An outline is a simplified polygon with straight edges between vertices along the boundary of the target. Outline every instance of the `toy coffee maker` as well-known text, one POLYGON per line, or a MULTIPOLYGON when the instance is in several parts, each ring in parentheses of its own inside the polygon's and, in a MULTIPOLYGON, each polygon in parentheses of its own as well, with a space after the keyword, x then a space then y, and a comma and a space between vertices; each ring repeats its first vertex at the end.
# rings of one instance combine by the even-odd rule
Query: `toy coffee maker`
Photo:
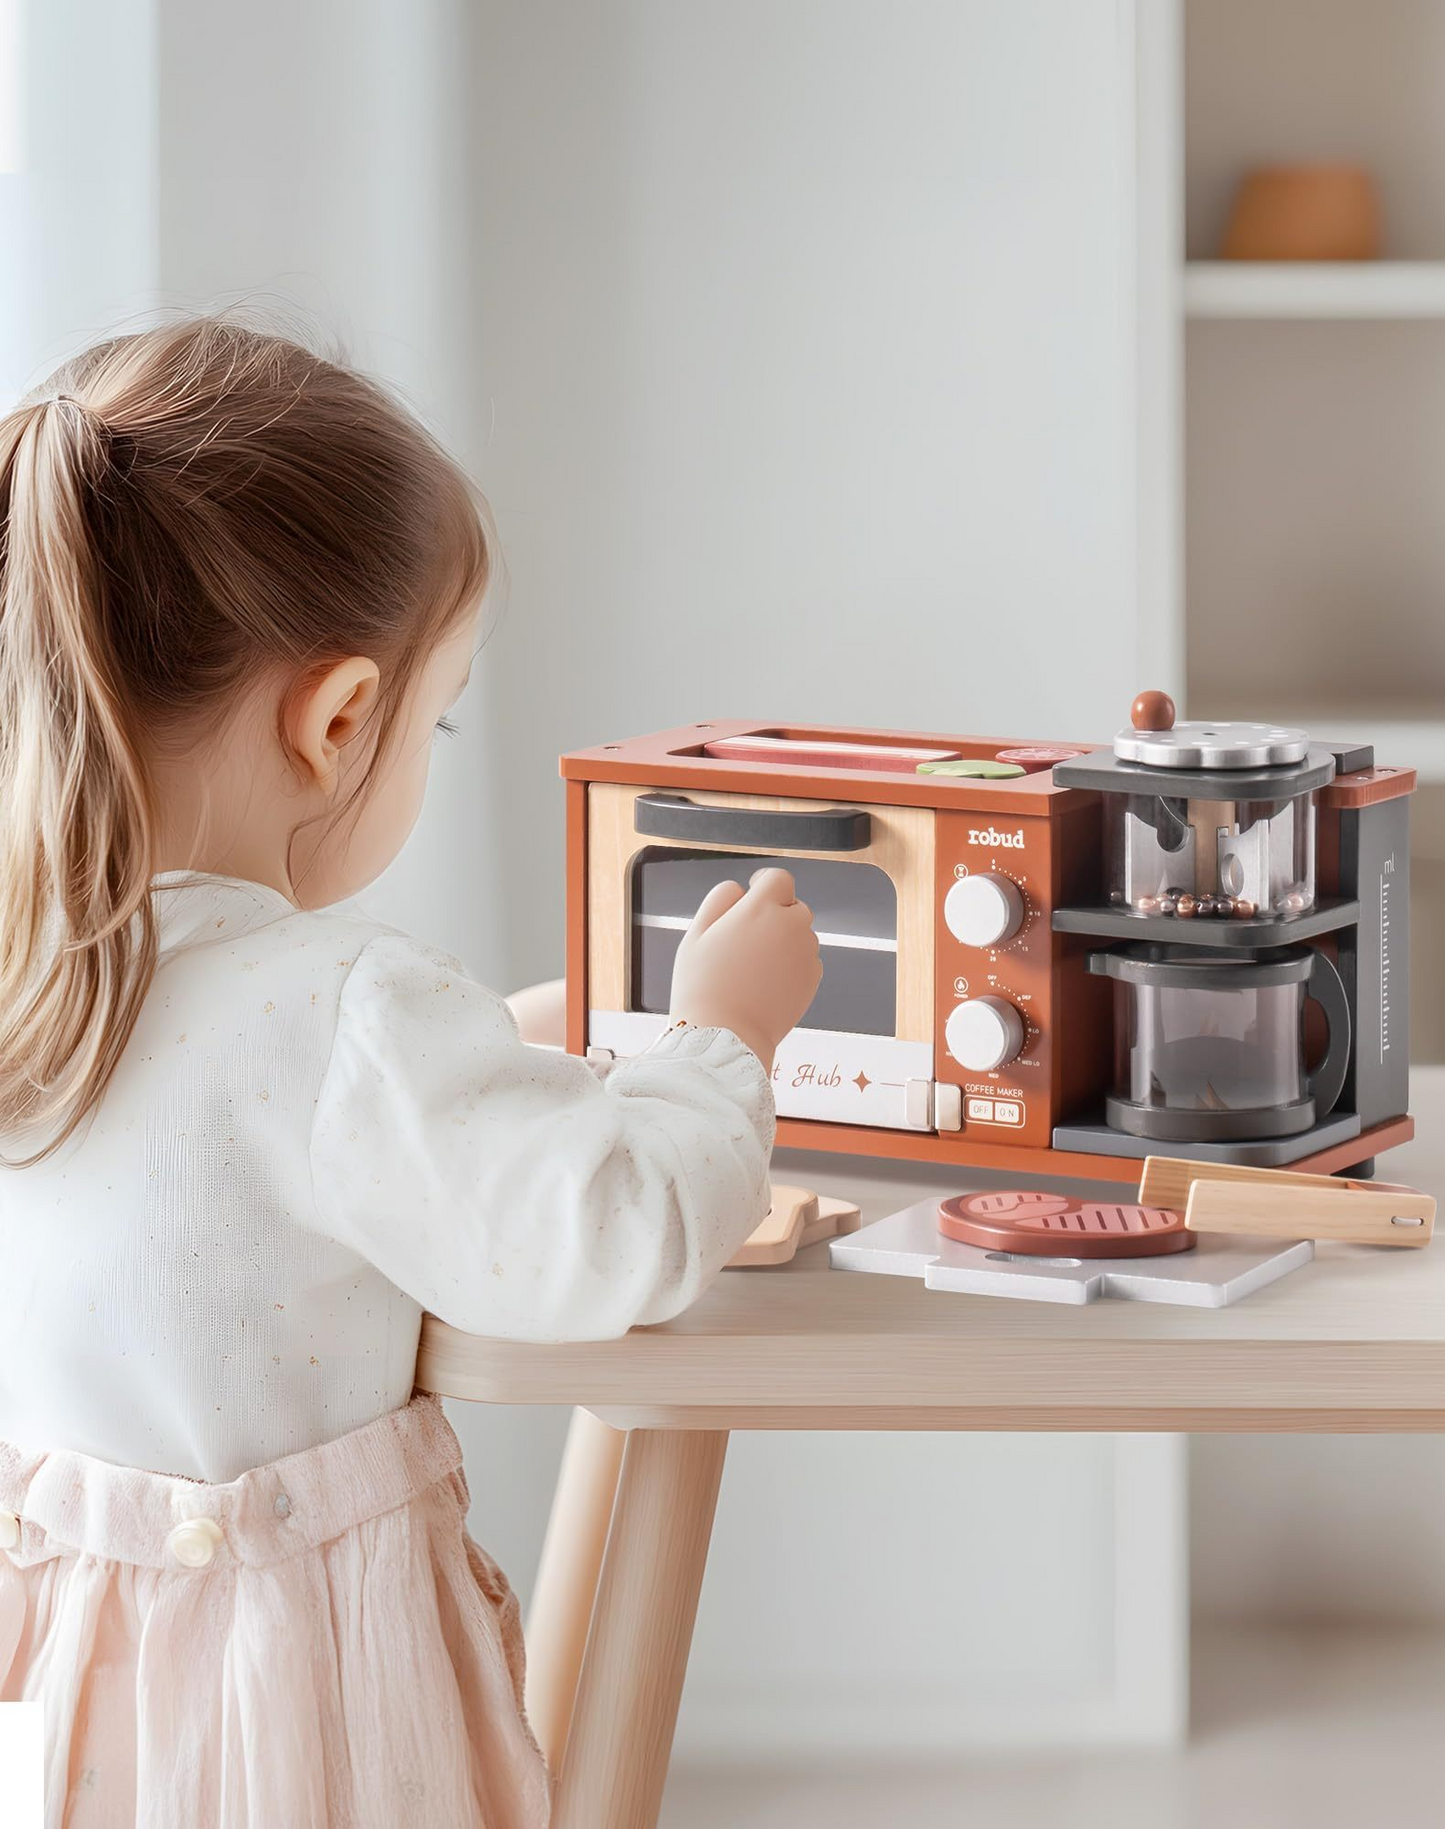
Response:
POLYGON ((1313 743, 1306 732, 1265 723, 1179 722, 1166 694, 1141 693, 1111 749, 1059 765, 1055 780, 1101 794, 1105 905, 1094 911, 1069 909, 1055 923, 1121 942, 1089 953, 1088 971, 1113 983, 1113 1067, 1101 1124, 1060 1126, 1055 1146, 1144 1154, 1164 1143, 1173 1153, 1273 1167, 1316 1154, 1405 1109, 1407 1062, 1404 1001, 1391 998, 1391 972, 1404 973, 1408 949, 1408 799, 1414 772, 1375 768, 1368 748, 1313 743))
POLYGON ((712 719, 567 754, 567 1038, 570 1051, 613 1060, 641 1053, 665 1031, 676 951, 703 898, 720 882, 745 883, 762 866, 787 868, 815 918, 824 970, 815 998, 774 1058, 779 1143, 789 1147, 920 1161, 953 1170, 1124 1184, 1149 1152, 1325 1173, 1354 1170, 1411 1136, 1407 1071, 1409 806, 1413 771, 1376 765, 1369 745, 1335 744, 1275 726, 1179 722, 1163 693, 1141 694, 1127 729, 1100 748, 1035 736, 979 736, 712 719))

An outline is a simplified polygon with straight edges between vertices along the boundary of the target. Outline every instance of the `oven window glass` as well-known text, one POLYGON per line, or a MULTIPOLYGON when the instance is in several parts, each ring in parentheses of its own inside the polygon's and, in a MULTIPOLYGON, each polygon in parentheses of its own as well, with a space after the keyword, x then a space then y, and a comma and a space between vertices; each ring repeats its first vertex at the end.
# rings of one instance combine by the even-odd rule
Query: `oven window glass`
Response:
POLYGON ((803 1019, 802 1027, 891 1036, 896 1034, 897 894, 890 876, 876 865, 840 860, 731 854, 670 847, 648 847, 635 857, 631 884, 632 942, 630 1008, 664 1015, 669 1009, 673 963, 682 935, 711 887, 725 879, 745 884, 757 870, 775 865, 793 873, 798 896, 812 908, 824 968, 820 987, 803 1019))

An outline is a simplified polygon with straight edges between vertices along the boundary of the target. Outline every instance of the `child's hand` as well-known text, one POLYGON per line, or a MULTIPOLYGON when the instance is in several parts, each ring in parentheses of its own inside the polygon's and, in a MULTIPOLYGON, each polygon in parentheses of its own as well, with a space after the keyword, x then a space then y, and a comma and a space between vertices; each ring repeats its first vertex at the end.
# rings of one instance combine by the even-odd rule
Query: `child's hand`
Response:
POLYGON ((521 1039, 528 1044, 561 1048, 565 1047, 566 1013, 565 980, 558 979, 529 986, 509 995, 506 999, 518 1021, 521 1039))
POLYGON ((721 1026, 737 1034, 770 1072, 776 1047, 801 1018, 817 990, 823 972, 810 908, 795 899, 793 878, 785 869, 760 869, 746 891, 730 880, 718 884, 706 896, 679 947, 673 971, 671 1014, 700 1026, 721 1026))

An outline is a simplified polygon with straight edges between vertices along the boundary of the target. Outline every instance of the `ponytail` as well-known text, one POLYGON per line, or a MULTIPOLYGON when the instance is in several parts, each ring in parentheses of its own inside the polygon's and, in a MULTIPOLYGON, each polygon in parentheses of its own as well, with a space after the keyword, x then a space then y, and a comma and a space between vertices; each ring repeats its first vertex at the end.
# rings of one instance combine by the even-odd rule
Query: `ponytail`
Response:
POLYGON ((36 1146, 10 1165, 33 1163, 69 1136, 105 1088, 135 1025, 156 961, 156 933, 148 892, 152 868, 152 821, 145 776, 124 712, 109 621, 106 578, 93 533, 110 463, 110 438, 103 424, 74 399, 60 397, 18 409, 0 424, 0 825, 0 1136, 31 1135, 36 1146))
POLYGON ((365 378, 288 340, 225 318, 199 318, 115 338, 77 356, 0 424, 0 1167, 34 1164, 68 1138, 100 1100, 131 1037, 156 968, 158 943, 150 890, 159 844, 152 774, 158 752, 200 754, 261 678, 291 676, 353 654, 374 658, 385 677, 360 801, 403 718, 410 686, 435 644, 485 592, 492 567, 485 506, 463 474, 412 417, 365 378))

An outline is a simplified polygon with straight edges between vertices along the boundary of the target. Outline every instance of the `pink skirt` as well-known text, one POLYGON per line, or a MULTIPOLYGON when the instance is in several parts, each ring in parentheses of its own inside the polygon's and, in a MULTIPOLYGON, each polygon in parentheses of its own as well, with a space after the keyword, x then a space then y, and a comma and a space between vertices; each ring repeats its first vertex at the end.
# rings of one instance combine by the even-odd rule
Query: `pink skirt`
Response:
POLYGON ((77 1453, 25 1454, 0 1442, 0 1525, 19 1544, 0 1554, 0 1702, 42 1698, 46 1730, 46 1829, 542 1829, 549 1817, 548 1778, 522 1711, 523 1654, 517 1604, 502 1574, 466 1534, 467 1492, 457 1440, 436 1398, 418 1395, 405 1407, 333 1441, 216 1485, 118 1467, 77 1453))

